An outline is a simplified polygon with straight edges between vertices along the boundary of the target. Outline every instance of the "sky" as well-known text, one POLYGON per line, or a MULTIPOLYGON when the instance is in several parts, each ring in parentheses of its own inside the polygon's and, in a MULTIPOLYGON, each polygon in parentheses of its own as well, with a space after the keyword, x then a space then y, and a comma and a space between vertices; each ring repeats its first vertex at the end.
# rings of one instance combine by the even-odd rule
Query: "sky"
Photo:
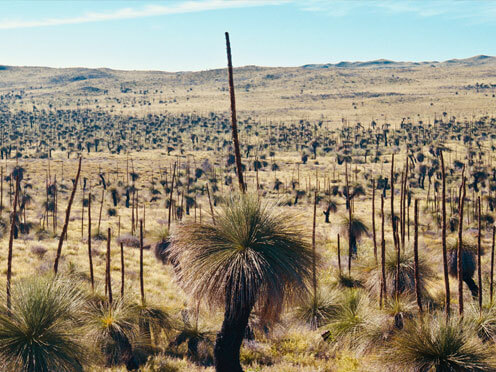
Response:
POLYGON ((496 0, 244 0, 196 0, 86 1, 0 0, 0 65, 67 67, 106 67, 115 69, 180 71, 203 70, 226 67, 224 31, 230 32, 234 65, 285 66, 297 66, 314 63, 335 63, 341 61, 365 61, 383 58, 400 61, 428 61, 470 57, 479 54, 496 55, 496 0))

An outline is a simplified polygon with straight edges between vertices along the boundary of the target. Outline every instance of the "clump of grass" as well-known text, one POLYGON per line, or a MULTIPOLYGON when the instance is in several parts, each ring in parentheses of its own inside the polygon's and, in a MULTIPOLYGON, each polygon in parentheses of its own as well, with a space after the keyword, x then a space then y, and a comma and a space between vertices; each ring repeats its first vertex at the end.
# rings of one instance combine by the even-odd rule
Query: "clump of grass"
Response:
POLYGON ((140 247, 140 242, 139 238, 130 234, 126 234, 119 236, 116 240, 118 245, 122 243, 125 246, 129 247, 138 248, 140 247))
MULTIPOLYGON (((88 353, 81 339, 80 311, 84 303, 84 297, 75 282, 56 277, 33 277, 22 281, 13 288, 13 295, 12 308, 8 310, 5 305, 0 305, 0 365, 6 370, 14 372, 27 372, 50 371, 73 372, 83 371, 83 365, 89 362, 88 353)), ((2 304, 6 303, 2 297, 2 304)))
POLYGON ((169 263, 169 249, 170 245, 169 236, 169 232, 167 228, 163 226, 157 233, 157 237, 158 241, 155 245, 154 250, 155 257, 164 264, 169 263))
POLYGON ((313 328, 318 328, 329 322, 336 313, 338 306, 338 292, 321 289, 317 294, 316 299, 312 296, 308 297, 301 305, 296 308, 295 317, 299 320, 313 328))
POLYGON ((42 228, 40 228, 35 232, 35 236, 38 241, 54 238, 56 237, 54 233, 52 232, 42 228))
POLYGON ((369 350, 372 346, 376 346, 382 343, 386 338, 390 328, 387 324, 385 316, 375 311, 368 296, 363 290, 355 289, 350 289, 341 293, 335 313, 331 318, 328 324, 323 327, 327 331, 322 335, 325 340, 333 343, 335 349, 344 347, 352 349, 359 353, 369 350))
POLYGON ((479 337, 483 342, 491 341, 496 342, 496 309, 494 306, 490 306, 487 308, 483 308, 481 312, 478 307, 473 304, 469 308, 467 312, 468 313, 465 319, 465 321, 474 326, 479 337))
POLYGON ((447 321, 442 317, 430 316, 422 321, 414 321, 407 323, 404 329, 395 335, 392 342, 384 352, 384 360, 388 361, 396 370, 409 371, 427 371, 433 369, 437 371, 474 371, 483 372, 496 370, 496 360, 490 347, 482 343, 477 336, 476 328, 454 317, 447 321))
POLYGON ((31 252, 39 258, 42 259, 46 253, 47 251, 47 250, 44 246, 40 245, 35 245, 31 247, 31 252))
MULTIPOLYGON (((414 254, 412 249, 406 248, 401 251, 400 258, 399 292, 412 295, 415 294, 415 281, 414 254)), ((393 297, 395 292, 396 285, 397 263, 397 252, 389 250, 386 255, 385 269, 386 273, 386 285, 389 296, 393 297)), ((366 287, 372 292, 377 294, 380 289, 381 275, 381 267, 370 258, 363 268, 366 273, 366 287)), ((423 256, 419 256, 419 271, 420 289, 423 296, 427 295, 426 289, 429 283, 435 279, 435 273, 429 261, 423 256)))
POLYGON ((98 232, 98 231, 94 233, 93 232, 92 238, 99 241, 106 241, 107 239, 107 235, 102 231, 98 232))
POLYGON ((181 312, 181 322, 176 327, 178 332, 169 345, 174 350, 176 355, 180 355, 179 349, 182 345, 186 345, 186 355, 192 360, 203 365, 211 365, 213 362, 213 340, 215 333, 198 322, 198 314, 195 314, 195 321, 190 321, 190 314, 186 309, 181 312))
POLYGON ((138 363, 134 354, 133 346, 138 343, 140 334, 139 323, 139 312, 137 307, 125 299, 119 298, 111 304, 106 301, 95 297, 88 305, 85 314, 84 321, 86 325, 88 342, 94 345, 96 354, 102 356, 106 367, 110 367, 124 364, 129 369, 138 369, 138 363))
POLYGON ((361 280, 357 278, 353 278, 352 276, 342 273, 341 273, 337 275, 337 276, 335 284, 338 288, 362 288, 363 284, 361 280))

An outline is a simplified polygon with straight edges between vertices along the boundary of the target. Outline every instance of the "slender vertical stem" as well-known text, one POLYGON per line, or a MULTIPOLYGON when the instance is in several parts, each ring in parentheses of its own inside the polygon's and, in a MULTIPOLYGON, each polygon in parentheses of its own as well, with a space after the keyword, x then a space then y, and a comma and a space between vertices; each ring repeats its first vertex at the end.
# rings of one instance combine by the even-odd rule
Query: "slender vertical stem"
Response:
POLYGON ((215 226, 215 216, 212 202, 209 187, 208 183, 206 186, 208 199, 209 201, 210 208, 212 220, 212 222, 215 226))
POLYGON ((378 262, 377 251, 376 233, 375 216, 375 179, 373 179, 372 182, 372 223, 373 241, 374 255, 376 266, 378 262))
POLYGON ((81 237, 83 240, 84 234, 84 196, 85 192, 83 188, 82 190, 82 194, 81 209, 81 237))
POLYGON ((494 266, 495 246, 496 230, 496 226, 493 225, 492 236, 491 260, 490 279, 490 301, 492 305, 493 297, 493 293, 494 273, 494 266))
POLYGON ((477 250, 477 257, 478 279, 478 283, 479 287, 478 294, 479 308, 481 312, 482 310, 483 289, 482 286, 483 286, 482 279, 481 256, 481 200, 479 195, 478 200, 478 227, 477 250))
MULTIPOLYGON (((381 218, 382 216, 381 223, 381 272, 382 274, 381 281, 383 297, 385 298, 387 294, 386 276, 385 263, 386 258, 385 255, 386 254, 385 247, 385 222, 384 201, 384 197, 382 193, 381 195, 381 218)), ((381 302, 381 309, 382 307, 382 300, 381 302)))
POLYGON ((317 195, 317 191, 315 191, 314 197, 313 218, 312 241, 312 279, 313 291, 314 303, 316 303, 317 295, 317 287, 316 264, 316 225, 317 195))
POLYGON ((463 214, 464 204, 466 193, 464 172, 462 172, 462 183, 460 187, 460 194, 461 194, 459 206, 458 246, 457 249, 457 265, 458 283, 459 305, 459 314, 463 315, 464 308, 463 297, 463 267, 462 263, 463 245, 463 214))
POLYGON ((16 179, 16 187, 15 191, 14 202, 12 210, 10 231, 9 240, 8 252, 7 273, 7 287, 6 291, 7 299, 7 307, 10 313, 11 305, 11 284, 12 268, 13 246, 14 230, 15 232, 16 225, 17 203, 19 194, 20 182, 19 178, 19 174, 17 172, 16 179))
POLYGON ((143 249, 144 251, 143 242, 143 222, 144 221, 140 220, 140 282, 141 300, 143 307, 145 304, 145 296, 144 283, 143 262, 143 249))
POLYGON ((92 244, 91 227, 92 229, 91 222, 91 193, 90 191, 88 198, 88 254, 89 260, 90 276, 92 289, 94 292, 94 273, 93 268, 92 253, 92 249, 91 242, 92 244))
POLYGON ((112 229, 108 228, 107 233, 107 250, 106 271, 106 279, 108 291, 108 300, 110 305, 112 305, 113 298, 112 297, 111 276, 111 230, 112 229))
POLYGON ((339 274, 341 277, 342 272, 341 263, 341 258, 340 241, 340 234, 337 234, 337 250, 339 274))
POLYGON ((404 179, 403 192, 403 197, 402 218, 402 230, 401 241, 401 245, 403 249, 405 248, 405 244, 406 222, 406 218, 407 196, 407 186, 409 166, 408 160, 408 156, 407 154, 406 161, 406 166, 404 179))
POLYGON ((449 278, 448 263, 446 241, 446 226, 447 222, 446 209, 446 180, 444 160, 443 152, 441 150, 440 155, 441 164, 442 180, 442 245, 443 263, 443 267, 445 287, 445 309, 446 317, 450 317, 450 293, 449 278))
POLYGON ((135 196, 134 181, 133 183, 133 190, 131 196, 131 235, 134 235, 135 227, 135 196))
POLYGON ((102 195, 100 205, 99 213, 98 226, 97 231, 97 235, 100 235, 100 228, 101 224, 102 212, 104 201, 104 197, 105 191, 106 190, 102 189, 102 195))
POLYGON ((175 177, 176 173, 176 167, 177 163, 174 163, 174 167, 173 172, 171 184, 170 195, 169 200, 168 219, 168 231, 170 231, 171 220, 172 204, 173 194, 175 177))
POLYGON ((397 233, 397 228, 396 217, 394 211, 394 153, 392 154, 391 171, 391 215, 392 223, 393 237, 395 249, 397 256, 397 261, 395 279, 395 295, 397 299, 399 296, 399 289, 400 267, 400 251, 398 238, 397 233))
POLYGON ((235 158, 238 178, 240 190, 242 193, 246 192, 246 186, 243 179, 243 174, 241 160, 240 147, 238 138, 237 121, 236 114, 235 95, 233 77, 233 71, 231 51, 229 36, 229 32, 225 32, 227 54, 228 66, 228 70, 229 86, 231 106, 231 116, 232 132, 233 142, 235 153, 235 158))
POLYGON ((349 163, 345 162, 345 173, 346 191, 346 195, 348 211, 348 275, 351 275, 351 269, 352 249, 352 212, 350 202, 350 192, 348 174, 348 164, 349 163))
POLYGON ((1 167, 0 174, 0 216, 1 216, 3 209, 3 190, 4 176, 4 172, 3 167, 1 167))
POLYGON ((125 297, 124 296, 125 280, 125 270, 124 251, 124 246, 122 242, 120 244, 120 248, 121 268, 121 298, 125 297))
POLYGON ((57 251, 56 258, 54 264, 54 273, 57 274, 58 270, 59 261, 61 256, 63 242, 64 238, 67 233, 68 226, 70 218, 70 213, 72 205, 77 188, 80 174, 81 170, 82 157, 80 157, 79 160, 78 170, 76 176, 76 177, 66 211, 65 221, 59 241, 57 251))
MULTIPOLYGON (((404 181, 405 173, 403 172, 401 173, 400 194, 400 201, 399 222, 399 230, 400 230, 399 234, 402 238, 403 236, 403 229, 404 227, 403 222, 403 218, 404 188, 404 181)), ((401 239, 399 242, 400 250, 404 248, 404 244, 403 246, 404 241, 401 239)))
POLYGON ((418 248, 418 199, 415 199, 414 206, 414 263, 415 279, 415 283, 416 297, 419 310, 419 313, 422 313, 423 309, 422 310, 422 305, 420 289, 419 269, 418 248))

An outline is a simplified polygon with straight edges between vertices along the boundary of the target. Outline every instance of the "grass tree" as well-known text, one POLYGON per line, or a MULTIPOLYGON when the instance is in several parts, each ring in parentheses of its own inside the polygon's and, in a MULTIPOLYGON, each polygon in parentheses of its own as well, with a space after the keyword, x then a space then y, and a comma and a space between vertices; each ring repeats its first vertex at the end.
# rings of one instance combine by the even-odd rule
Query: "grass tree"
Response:
POLYGON ((239 358, 240 349, 250 315, 255 309, 263 319, 274 319, 279 315, 284 304, 307 293, 312 274, 312 251, 304 236, 304 230, 294 217, 277 212, 276 207, 260 200, 256 195, 234 195, 226 201, 214 224, 187 223, 179 226, 171 238, 171 256, 176 259, 180 266, 178 278, 183 287, 193 298, 224 307, 224 319, 221 330, 217 336, 214 352, 216 371, 242 371, 239 358))
MULTIPOLYGON (((389 251, 385 254, 384 265, 384 276, 387 292, 382 293, 394 297, 397 287, 400 294, 407 292, 412 295, 416 292, 415 271, 415 259, 414 250, 406 247, 400 254, 400 271, 398 277, 397 269, 398 265, 396 252, 389 251), (399 280, 397 284, 397 277, 399 280)), ((430 263, 424 256, 418 257, 418 283, 420 291, 425 294, 429 282, 435 280, 436 274, 430 263)), ((366 287, 371 291, 380 290, 381 281, 383 280, 380 275, 381 268, 377 267, 371 259, 367 265, 363 265, 367 274, 373 274, 366 276, 366 287)))
POLYGON ((385 352, 385 358, 393 365, 395 370, 408 371, 437 371, 441 372, 458 371, 494 371, 496 367, 496 360, 490 346, 482 343, 478 337, 476 328, 467 323, 454 318, 447 320, 432 316, 430 318, 408 323, 403 330, 396 335, 385 352))
POLYGON ((352 255, 357 256, 357 243, 360 238, 364 235, 368 234, 369 230, 365 223, 358 217, 352 216, 351 219, 351 224, 348 216, 344 216, 341 221, 341 233, 349 239, 351 247, 351 251, 352 255))
POLYGON ((6 370, 14 372, 42 372, 47 371, 76 372, 84 370, 83 366, 88 362, 88 353, 81 340, 81 328, 78 320, 80 311, 84 303, 84 297, 73 281, 65 280, 59 277, 55 279, 36 276, 21 281, 13 287, 12 305, 9 310, 4 303, 0 307, 0 365, 6 370))
POLYGON ((106 367, 110 367, 124 364, 128 370, 134 370, 138 368, 138 363, 135 355, 133 345, 140 339, 139 320, 139 308, 125 298, 119 298, 111 303, 96 298, 87 304, 85 313, 83 319, 87 329, 86 336, 88 340, 95 348, 96 355, 102 355, 106 367))
POLYGON ((473 278, 477 267, 476 257, 477 247, 476 243, 468 239, 464 240, 459 250, 457 239, 448 240, 448 262, 449 272, 453 277, 457 277, 458 273, 458 253, 461 249, 461 262, 460 262, 462 274, 461 278, 463 282, 465 282, 470 290, 472 295, 474 298, 478 297, 479 288, 473 278))
POLYGON ((327 317, 327 322, 324 326, 325 331, 322 335, 323 339, 332 343, 334 349, 348 348, 353 350, 358 354, 366 351, 373 347, 383 343, 385 338, 391 330, 391 326, 387 324, 387 317, 372 308, 370 298, 363 290, 354 288, 343 291, 336 299, 336 303, 331 314, 330 312, 327 317))

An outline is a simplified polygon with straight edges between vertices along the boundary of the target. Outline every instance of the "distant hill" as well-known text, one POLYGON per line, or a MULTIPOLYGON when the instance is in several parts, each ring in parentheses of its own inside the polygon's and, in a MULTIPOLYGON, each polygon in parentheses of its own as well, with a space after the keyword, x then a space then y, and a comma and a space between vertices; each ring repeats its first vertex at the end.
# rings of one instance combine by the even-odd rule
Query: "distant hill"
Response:
POLYGON ((472 66, 484 64, 496 64, 496 57, 484 55, 476 56, 464 59, 451 59, 443 62, 435 61, 411 62, 402 62, 383 59, 361 62, 360 61, 354 62, 342 61, 334 64, 330 63, 324 64, 310 64, 301 66, 306 69, 317 69, 340 68, 399 68, 403 67, 407 68, 424 65, 457 65, 472 66))
MULTIPOLYGON (((381 59, 370 61, 343 61, 338 63, 310 64, 294 67, 269 67, 248 65, 235 68, 234 77, 238 110, 241 116, 259 116, 270 118, 294 120, 298 118, 327 118, 335 123, 341 123, 344 118, 367 122, 371 120, 401 120, 406 117, 421 117, 427 121, 444 113, 463 116, 466 112, 492 115, 496 107, 496 56, 479 55, 470 58, 439 61, 406 62, 381 59)), ((88 108, 135 115, 149 114, 154 112, 191 113, 227 112, 229 108, 229 98, 226 68, 197 71, 168 72, 162 71, 129 71, 104 68, 59 68, 0 65, 0 110, 30 110, 48 108, 88 108)))

